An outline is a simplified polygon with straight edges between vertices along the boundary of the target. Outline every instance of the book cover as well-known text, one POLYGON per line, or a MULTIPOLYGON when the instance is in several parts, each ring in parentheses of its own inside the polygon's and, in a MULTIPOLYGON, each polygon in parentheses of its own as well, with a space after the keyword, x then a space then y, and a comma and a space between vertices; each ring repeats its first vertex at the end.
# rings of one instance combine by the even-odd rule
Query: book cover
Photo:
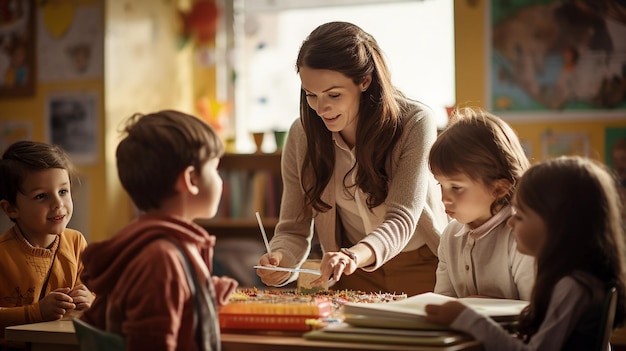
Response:
POLYGON ((435 346, 442 346, 453 345, 465 341, 472 340, 469 336, 461 333, 449 331, 427 331, 392 329, 368 328, 355 327, 345 323, 335 325, 330 325, 322 329, 309 332, 303 335, 304 339, 330 341, 337 341, 382 344, 399 344, 412 345, 435 346))

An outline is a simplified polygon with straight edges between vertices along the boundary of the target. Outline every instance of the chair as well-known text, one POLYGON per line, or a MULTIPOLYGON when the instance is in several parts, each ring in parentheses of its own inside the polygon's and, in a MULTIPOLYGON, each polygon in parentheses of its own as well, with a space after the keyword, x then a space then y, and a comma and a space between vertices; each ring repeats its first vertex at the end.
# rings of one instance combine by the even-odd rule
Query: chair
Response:
POLYGON ((600 322, 598 325, 598 330, 597 337, 594 343, 592 350, 601 351, 606 351, 606 347, 609 343, 612 334, 616 309, 617 297, 617 291, 615 287, 612 287, 608 292, 604 300, 600 322))
POLYGON ((78 318, 73 318, 72 320, 75 330, 76 335, 81 351, 123 351, 125 348, 125 343, 124 338, 120 335, 104 331, 86 323, 78 318))

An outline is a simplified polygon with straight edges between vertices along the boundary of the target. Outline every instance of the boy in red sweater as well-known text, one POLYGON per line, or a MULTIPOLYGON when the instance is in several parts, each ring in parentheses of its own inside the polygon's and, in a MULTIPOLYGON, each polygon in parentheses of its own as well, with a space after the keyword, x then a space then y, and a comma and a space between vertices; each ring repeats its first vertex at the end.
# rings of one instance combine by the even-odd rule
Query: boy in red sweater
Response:
POLYGON ((212 128, 198 118, 180 112, 168 110, 145 115, 135 114, 129 119, 125 128, 126 135, 117 148, 117 164, 120 181, 142 214, 110 239, 90 245, 83 254, 85 269, 82 279, 96 292, 97 297, 90 311, 82 316, 83 320, 101 329, 124 336, 127 350, 220 350, 220 344, 217 306, 225 303, 238 285, 232 278, 211 276, 211 264, 215 238, 192 221, 199 218, 211 218, 216 214, 222 191, 222 182, 217 167, 224 150, 221 140, 212 128), (190 266, 185 268, 183 254, 189 258, 190 266), (196 300, 190 290, 195 284, 196 300), (194 277, 190 282, 187 277, 188 272, 194 277))

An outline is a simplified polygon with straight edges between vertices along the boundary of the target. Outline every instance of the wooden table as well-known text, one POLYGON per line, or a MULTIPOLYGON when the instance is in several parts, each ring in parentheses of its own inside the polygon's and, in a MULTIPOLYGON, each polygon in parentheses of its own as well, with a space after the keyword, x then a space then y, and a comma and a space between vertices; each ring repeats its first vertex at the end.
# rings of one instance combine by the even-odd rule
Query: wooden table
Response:
MULTIPOLYGON (((222 351, 290 351, 294 350, 307 351, 373 350, 388 351, 451 351, 482 350, 480 343, 473 341, 464 342, 456 345, 444 347, 429 347, 402 345, 393 345, 341 342, 331 342, 307 340, 297 335, 286 335, 276 332, 277 333, 246 334, 222 333, 222 351)), ((30 343, 32 351, 80 351, 71 320, 54 321, 7 327, 5 331, 5 340, 30 343)))

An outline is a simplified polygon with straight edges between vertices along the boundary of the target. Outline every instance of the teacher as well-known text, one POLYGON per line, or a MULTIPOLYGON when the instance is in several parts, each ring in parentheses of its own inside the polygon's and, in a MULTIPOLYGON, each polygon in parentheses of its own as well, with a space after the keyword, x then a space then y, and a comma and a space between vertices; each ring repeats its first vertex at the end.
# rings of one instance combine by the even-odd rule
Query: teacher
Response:
MULTIPOLYGON (((432 112, 427 106, 409 99, 391 84, 390 74, 381 50, 373 37, 354 24, 343 22, 331 22, 319 26, 304 41, 297 56, 296 68, 301 80, 300 117, 290 129, 282 156, 283 191, 279 221, 270 243, 271 253, 262 256, 258 264, 268 266, 299 267, 310 254, 313 235, 317 236, 323 252, 320 277, 312 282, 312 286, 320 286, 332 279, 336 290, 345 289, 369 292, 393 292, 411 295, 434 290, 437 261, 436 255, 440 234, 448 221, 441 199, 440 190, 428 168, 428 153, 437 136, 436 125, 432 112)), ((297 279, 297 273, 257 269, 257 273, 264 283, 271 286, 283 286, 297 279)))

